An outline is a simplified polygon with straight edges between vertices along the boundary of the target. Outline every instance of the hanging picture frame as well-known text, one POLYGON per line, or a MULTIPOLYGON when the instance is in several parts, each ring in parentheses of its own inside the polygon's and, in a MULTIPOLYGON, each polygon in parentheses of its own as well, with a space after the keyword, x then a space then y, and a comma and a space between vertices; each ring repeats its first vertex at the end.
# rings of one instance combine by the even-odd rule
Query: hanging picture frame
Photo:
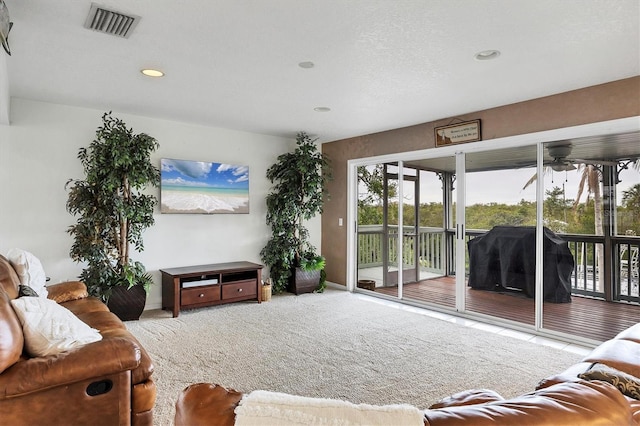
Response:
POLYGON ((462 143, 472 142, 481 140, 481 127, 480 120, 478 119, 444 126, 435 127, 434 131, 435 135, 435 146, 438 147, 462 143))
POLYGON ((161 163, 160 208, 162 213, 199 214, 249 213, 249 166, 220 163, 162 158, 161 163))

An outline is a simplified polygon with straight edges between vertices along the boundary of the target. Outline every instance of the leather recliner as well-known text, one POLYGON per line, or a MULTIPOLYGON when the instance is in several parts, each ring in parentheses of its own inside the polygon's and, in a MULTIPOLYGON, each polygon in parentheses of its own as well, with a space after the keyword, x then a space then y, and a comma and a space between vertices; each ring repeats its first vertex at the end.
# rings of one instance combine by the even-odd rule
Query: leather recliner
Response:
POLYGON ((10 301, 18 297, 19 278, 7 259, 0 255, 0 418, 3 424, 12 425, 153 425, 153 408, 156 397, 156 386, 152 379, 153 365, 147 353, 118 317, 111 313, 105 304, 97 298, 89 297, 84 283, 77 281, 68 282, 47 286, 48 297, 68 309, 86 324, 100 332, 102 340, 54 355, 39 357, 31 357, 24 351, 24 338, 22 327, 10 301))

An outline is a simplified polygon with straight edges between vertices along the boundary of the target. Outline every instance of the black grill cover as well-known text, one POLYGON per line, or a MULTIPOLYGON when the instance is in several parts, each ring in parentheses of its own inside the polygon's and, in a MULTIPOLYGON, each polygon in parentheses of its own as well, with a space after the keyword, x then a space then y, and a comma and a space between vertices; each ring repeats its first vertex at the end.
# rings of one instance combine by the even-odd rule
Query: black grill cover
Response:
MULTIPOLYGON (((528 297, 535 297, 535 227, 523 227, 497 226, 483 235, 468 241, 469 261, 470 271, 468 285, 475 289, 496 290, 500 291, 509 288, 521 289, 528 297)), ((567 243, 551 231, 544 227, 544 261, 543 276, 544 302, 565 303, 571 301, 571 277, 574 267, 574 260, 567 243)))

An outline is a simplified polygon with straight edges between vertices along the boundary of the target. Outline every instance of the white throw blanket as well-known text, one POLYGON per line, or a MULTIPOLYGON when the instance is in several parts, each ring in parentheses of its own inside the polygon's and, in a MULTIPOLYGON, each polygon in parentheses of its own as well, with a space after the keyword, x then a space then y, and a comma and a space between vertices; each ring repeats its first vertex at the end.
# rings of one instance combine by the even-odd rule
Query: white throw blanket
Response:
POLYGON ((364 425, 378 425, 382 426, 395 425, 400 426, 409 425, 423 426, 423 413, 415 407, 406 404, 378 406, 363 404, 355 404, 340 400, 304 397, 275 392, 261 391, 253 391, 243 397, 235 411, 236 417, 235 426, 242 426, 275 425, 282 426, 305 425, 339 426, 364 425))

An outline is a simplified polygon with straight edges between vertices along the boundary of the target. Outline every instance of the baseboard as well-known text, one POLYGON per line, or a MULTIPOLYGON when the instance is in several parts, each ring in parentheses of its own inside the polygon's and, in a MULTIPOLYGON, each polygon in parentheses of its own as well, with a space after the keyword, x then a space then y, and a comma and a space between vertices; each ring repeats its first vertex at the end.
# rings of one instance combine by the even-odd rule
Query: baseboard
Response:
POLYGON ((347 289, 348 288, 344 285, 328 281, 326 281, 327 287, 329 287, 333 289, 342 290, 346 291, 347 289))
MULTIPOLYGON (((328 281, 326 283, 328 288, 339 290, 347 291, 347 287, 344 285, 328 281)), ((162 304, 161 302, 151 303, 147 302, 147 303, 144 310, 146 311, 162 309, 162 304)))

